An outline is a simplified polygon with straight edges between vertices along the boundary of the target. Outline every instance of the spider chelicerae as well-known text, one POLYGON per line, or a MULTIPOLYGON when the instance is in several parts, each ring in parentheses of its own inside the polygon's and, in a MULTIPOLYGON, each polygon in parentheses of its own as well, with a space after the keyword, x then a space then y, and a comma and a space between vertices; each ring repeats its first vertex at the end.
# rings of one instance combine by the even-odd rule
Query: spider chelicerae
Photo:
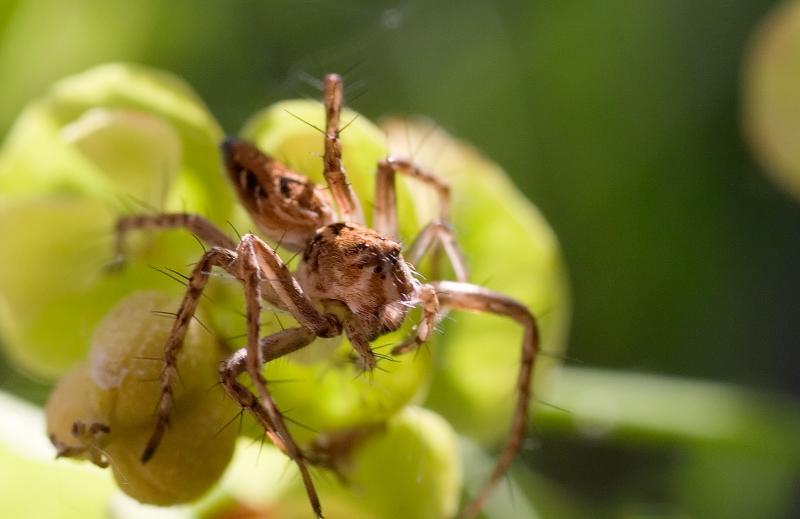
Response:
POLYGON ((263 235, 302 257, 293 274, 275 250, 257 235, 245 234, 237 243, 204 217, 184 212, 127 216, 117 221, 117 256, 123 258, 125 235, 133 229, 185 228, 210 246, 189 275, 186 291, 165 347, 160 396, 154 430, 140 458, 145 463, 152 457, 168 427, 173 405, 173 389, 178 379, 177 360, 186 332, 214 266, 223 270, 242 283, 246 304, 247 344, 220 364, 220 379, 229 397, 252 414, 273 442, 297 465, 315 516, 322 517, 322 509, 308 466, 325 463, 315 453, 301 449, 292 437, 270 393, 262 371, 263 364, 309 345, 316 339, 345 335, 352 345, 361 368, 368 372, 376 367, 376 357, 369 342, 400 327, 413 307, 422 307, 422 316, 408 338, 392 349, 394 356, 412 351, 428 340, 438 322, 449 309, 491 313, 509 317, 525 327, 511 428, 493 471, 476 496, 461 512, 461 518, 476 515, 517 454, 523 441, 535 357, 540 343, 536 319, 524 305, 508 297, 467 282, 467 267, 448 222, 449 187, 435 176, 418 168, 410 161, 387 156, 377 164, 373 228, 366 227, 361 204, 346 178, 339 139, 342 102, 342 80, 337 74, 324 77, 324 103, 327 123, 324 132, 324 173, 327 189, 315 184, 243 140, 228 137, 221 146, 226 171, 242 204, 263 235), (438 219, 427 224, 405 251, 397 240, 398 228, 395 175, 406 175, 435 189, 440 203, 438 219), (456 281, 432 281, 425 284, 415 277, 412 267, 439 244, 452 265, 456 281), (264 303, 290 313, 300 325, 263 337, 260 333, 260 314, 264 303), (252 381, 254 392, 237 380, 245 371, 252 381))

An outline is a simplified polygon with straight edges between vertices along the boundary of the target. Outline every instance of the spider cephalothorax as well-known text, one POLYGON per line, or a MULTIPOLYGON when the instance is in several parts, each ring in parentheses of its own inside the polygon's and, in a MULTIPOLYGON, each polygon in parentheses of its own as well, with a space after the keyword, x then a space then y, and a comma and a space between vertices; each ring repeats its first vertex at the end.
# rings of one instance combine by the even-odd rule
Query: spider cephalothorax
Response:
POLYGON ((400 244, 388 239, 371 229, 357 224, 334 223, 318 230, 304 251, 296 276, 305 293, 311 298, 318 300, 328 299, 343 302, 353 314, 350 327, 356 329, 358 335, 370 342, 385 332, 396 330, 402 323, 407 311, 417 294, 420 284, 412 275, 411 270, 402 257, 400 244))
POLYGON ((144 463, 153 455, 167 427, 173 406, 173 387, 177 380, 176 358, 213 266, 223 269, 242 284, 246 300, 247 346, 232 354, 220 367, 220 379, 230 397, 255 417, 272 441, 297 464, 315 514, 321 517, 321 505, 306 465, 325 462, 297 446, 272 398, 262 372, 262 364, 309 345, 316 338, 346 334, 366 371, 377 364, 369 342, 401 326, 413 306, 422 307, 422 316, 409 337, 391 350, 393 354, 406 353, 424 343, 443 314, 452 309, 505 315, 525 327, 513 422, 500 458, 490 478, 470 504, 462 512, 462 518, 475 516, 516 455, 523 440, 534 360, 539 342, 536 320, 522 303, 468 282, 464 260, 448 223, 449 191, 447 184, 406 160, 388 157, 376 165, 373 229, 366 227, 359 199, 347 181, 341 158, 339 121, 342 102, 341 78, 333 73, 325 78, 324 176, 329 192, 243 140, 227 139, 222 145, 223 161, 238 197, 265 236, 302 255, 294 275, 273 247, 252 233, 236 242, 203 217, 186 213, 132 216, 121 219, 117 224, 119 255, 123 253, 124 234, 131 229, 185 227, 212 247, 197 262, 188 280, 188 286, 165 349, 156 427, 141 457, 144 463), (406 175, 433 188, 439 196, 439 218, 425 226, 405 251, 397 241, 396 174, 406 175), (411 269, 438 242, 447 254, 457 281, 419 282, 411 269), (263 302, 290 313, 300 325, 265 337, 260 336, 260 314, 263 302), (253 383, 255 394, 237 379, 246 371, 253 383))
POLYGON ((375 359, 367 343, 387 332, 396 330, 401 324, 421 285, 416 281, 401 254, 401 245, 359 223, 331 222, 333 214, 328 196, 322 188, 261 152, 252 143, 228 137, 221 147, 226 169, 239 197, 261 230, 269 237, 276 240, 290 250, 304 250, 295 276, 302 290, 309 299, 318 303, 329 301, 341 303, 351 312, 341 323, 348 337, 356 346, 365 369, 375 368, 375 359))

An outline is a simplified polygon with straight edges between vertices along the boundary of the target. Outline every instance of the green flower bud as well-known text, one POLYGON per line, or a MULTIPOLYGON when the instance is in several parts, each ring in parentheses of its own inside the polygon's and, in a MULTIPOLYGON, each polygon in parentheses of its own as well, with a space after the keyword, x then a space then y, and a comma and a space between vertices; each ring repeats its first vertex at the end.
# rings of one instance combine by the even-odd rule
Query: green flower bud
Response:
MULTIPOLYGON (((109 424, 112 428, 145 425, 152 428, 155 410, 161 391, 161 375, 164 365, 164 348, 175 321, 174 316, 156 312, 175 313, 180 305, 181 299, 159 292, 140 292, 123 299, 104 317, 93 334, 89 360, 90 374, 94 383, 105 391, 108 401, 109 424)), ((217 367, 219 356, 213 337, 194 320, 190 323, 177 363, 179 380, 172 391, 178 406, 184 396, 198 390, 206 390, 217 382, 217 367)))
POLYGON ((746 133, 757 156, 772 180, 795 198, 800 198, 800 115, 800 76, 797 72, 800 65, 800 2, 786 1, 776 6, 755 32, 744 65, 743 84, 743 113, 746 133))
POLYGON ((102 389, 96 386, 91 379, 88 366, 83 363, 74 367, 61 378, 48 399, 45 410, 47 436, 56 448, 60 456, 84 459, 104 464, 103 450, 109 430, 107 400, 102 389))
MULTIPOLYGON (((451 517, 456 511, 461 488, 461 471, 456 435, 450 426, 438 415, 422 408, 406 407, 381 428, 374 428, 362 435, 355 434, 352 443, 341 443, 338 464, 343 478, 315 478, 326 519, 362 519, 370 518, 393 519, 443 519, 451 517)), ((293 466, 287 468, 284 456, 273 447, 242 440, 232 464, 222 483, 222 490, 238 503, 234 508, 269 511, 273 516, 289 519, 309 518, 310 510, 305 492, 293 466), (252 463, 257 457, 259 464, 252 463)))
POLYGON ((160 376, 163 366, 163 349, 174 320, 152 313, 167 308, 177 308, 179 299, 157 292, 144 292, 128 297, 112 309, 99 325, 93 337, 89 365, 82 364, 70 371, 59 381, 46 406, 47 431, 62 456, 88 459, 102 466, 109 464, 121 489, 127 494, 143 503, 169 505, 191 501, 202 495, 219 479, 231 456, 238 431, 237 427, 226 427, 239 410, 217 383, 217 351, 209 335, 195 323, 190 325, 177 363, 180 379, 173 390, 174 404, 169 427, 151 460, 142 464, 141 457, 156 423, 155 412, 160 394, 160 376))
POLYGON ((367 439, 358 449, 352 463, 352 472, 344 474, 349 481, 348 496, 378 517, 389 519, 413 518, 424 519, 439 519, 452 517, 457 509, 461 486, 461 470, 456 435, 450 425, 440 416, 422 408, 408 407, 388 422, 386 432, 367 439))
POLYGON ((238 409, 226 396, 218 386, 210 390, 199 389, 183 397, 176 405, 169 427, 152 459, 145 463, 140 462, 142 451, 152 432, 152 424, 131 428, 122 428, 112 434, 112 438, 107 448, 111 469, 121 490, 135 499, 143 503, 165 506, 188 502, 199 498, 217 482, 231 459, 238 431, 236 425, 229 422, 236 417, 238 409))
POLYGON ((220 166, 218 147, 222 131, 190 88, 174 76, 137 66, 115 64, 102 66, 56 83, 45 96, 29 105, 16 121, 0 151, 0 240, 5 254, 0 271, 0 341, 21 369, 40 378, 52 379, 85 355, 90 332, 112 304, 135 288, 172 288, 173 282, 147 268, 148 264, 181 268, 198 257, 201 249, 187 232, 133 233, 129 241, 129 268, 113 276, 103 271, 113 258, 113 232, 116 219, 126 213, 148 212, 147 206, 171 211, 193 210, 222 223, 229 217, 233 201, 220 166))
POLYGON ((104 258, 110 258, 111 242, 96 239, 108 232, 97 224, 110 219, 110 212, 100 202, 84 201, 52 195, 0 201, 0 242, 3 248, 3 260, 0 264, 0 343, 6 347, 10 359, 27 372, 43 377, 53 378, 80 359, 85 357, 92 328, 110 306, 128 287, 112 285, 102 272, 104 258))

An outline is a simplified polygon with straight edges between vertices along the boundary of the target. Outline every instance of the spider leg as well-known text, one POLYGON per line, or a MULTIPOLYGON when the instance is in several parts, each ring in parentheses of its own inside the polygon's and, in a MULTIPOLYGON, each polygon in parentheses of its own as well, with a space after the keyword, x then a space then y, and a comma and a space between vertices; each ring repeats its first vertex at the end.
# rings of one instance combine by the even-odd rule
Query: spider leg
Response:
MULTIPOLYGON (((201 216, 189 213, 163 213, 159 214, 149 214, 135 215, 123 217, 118 220, 115 228, 116 232, 115 255, 110 268, 118 268, 123 264, 125 257, 125 238, 130 231, 142 229, 166 229, 183 228, 196 236, 201 241, 211 246, 232 250, 236 248, 236 243, 214 224, 201 216)), ((272 305, 284 309, 280 300, 270 286, 264 286, 262 292, 262 297, 272 305)))
POLYGON ((258 271, 259 288, 263 293, 266 289, 274 294, 277 306, 287 311, 305 328, 319 337, 333 337, 341 334, 342 328, 341 323, 333 316, 321 313, 304 293, 296 279, 277 253, 265 242, 255 235, 247 234, 242 239, 236 250, 240 253, 240 271, 237 276, 245 283, 245 275, 253 277, 253 267, 258 271))
POLYGON ((245 361, 245 369, 253 382, 262 405, 276 434, 284 441, 287 453, 293 460, 301 457, 299 450, 289 433, 267 387, 261 368, 264 362, 259 342, 261 302, 260 278, 261 274, 253 245, 256 238, 252 235, 247 235, 242 241, 237 249, 240 259, 241 279, 244 285, 247 327, 247 343, 245 361))
POLYGON ((430 252, 437 242, 442 245, 453 268, 457 281, 462 282, 466 282, 468 278, 468 268, 463 253, 456 240, 452 229, 445 221, 433 221, 426 225, 420 232, 405 254, 406 258, 412 265, 416 265, 426 253, 430 252))
POLYGON ((305 346, 316 337, 332 337, 340 334, 342 330, 340 322, 334 317, 320 313, 305 295, 297 282, 275 251, 255 235, 249 234, 243 237, 237 249, 239 259, 238 276, 244 285, 247 317, 247 343, 244 367, 255 387, 265 418, 262 422, 266 431, 273 431, 271 437, 299 467, 308 496, 316 515, 321 518, 321 510, 316 492, 305 462, 304 456, 292 437, 271 395, 261 369, 267 355, 277 355, 305 346), (289 311, 303 327, 284 342, 282 335, 275 339, 275 351, 263 348, 259 341, 262 284, 271 289, 280 301, 282 307, 289 311))
MULTIPOLYGON (((249 347, 241 348, 220 365, 220 379, 229 396, 250 412, 261 425, 274 444, 293 460, 298 467, 310 502, 317 518, 322 516, 320 502, 306 463, 307 458, 287 433, 280 433, 283 422, 277 409, 270 409, 263 405, 256 396, 235 379, 242 373, 248 371, 251 356, 249 347), (278 420, 274 418, 276 413, 278 420)), ((261 339, 259 345, 260 357, 264 363, 305 347, 317 337, 305 328, 291 328, 261 339)))
POLYGON ((485 312, 509 317, 524 326, 524 336, 522 346, 522 353, 516 388, 517 398, 512 421, 512 425, 499 459, 492 473, 477 495, 460 514, 460 518, 465 519, 475 517, 497 484, 508 469, 519 451, 523 440, 527 417, 534 363, 539 347, 539 332, 535 318, 524 305, 506 296, 476 285, 449 281, 440 281, 431 283, 443 308, 459 309, 474 312, 485 312))
POLYGON ((450 188, 448 184, 434 175, 423 170, 408 160, 398 159, 390 157, 379 162, 376 175, 376 183, 374 209, 374 229, 384 236, 393 240, 397 240, 397 209, 395 175, 399 173, 413 178, 430 186, 437 192, 439 199, 439 212, 438 219, 443 222, 447 222, 449 217, 450 188))
POLYGON ((292 438, 270 394, 260 369, 265 359, 270 359, 284 351, 300 348, 318 336, 329 337, 341 334, 341 326, 337 318, 319 313, 304 294, 288 269, 274 250, 256 236, 249 234, 244 236, 235 251, 214 247, 204 254, 191 273, 185 295, 166 345, 164 354, 165 364, 162 374, 161 387, 156 425, 141 458, 144 463, 153 456, 169 424, 169 417, 174 404, 173 387, 177 376, 176 363, 188 326, 195 312, 213 266, 221 267, 241 281, 244 286, 247 309, 248 343, 245 356, 234 357, 243 363, 257 390, 258 399, 236 381, 234 375, 229 378, 226 388, 231 397, 254 413, 274 441, 298 464, 315 513, 320 516, 319 502, 301 452, 292 438), (303 327, 295 339, 283 341, 281 335, 273 341, 266 340, 264 348, 259 344, 259 320, 261 307, 262 285, 275 299, 277 304, 291 313, 303 327), (269 344, 278 344, 273 351, 269 344))
POLYGON ((161 389, 157 409, 157 416, 155 428, 141 456, 141 460, 144 464, 153 456, 169 424, 169 419, 174 403, 173 386, 178 377, 177 368, 178 355, 183 346, 185 335, 199 303, 203 291, 207 284, 212 266, 219 266, 229 271, 238 259, 233 251, 224 248, 214 247, 204 254, 193 269, 189 278, 186 292, 183 299, 164 349, 164 366, 161 376, 161 389))
POLYGON ((390 352, 394 355, 403 354, 414 350, 429 339, 430 335, 444 314, 440 309, 440 303, 436 291, 432 285, 422 285, 419 290, 418 297, 423 307, 423 316, 421 322, 414 327, 414 332, 401 343, 394 347, 390 352))
POLYGON ((235 249, 236 243, 210 221, 199 215, 188 213, 162 213, 160 214, 145 214, 126 216, 118 219, 115 228, 116 235, 114 265, 120 265, 125 259, 125 238, 130 231, 141 229, 161 229, 184 228, 195 235, 202 241, 209 245, 229 249, 235 249))
POLYGON ((338 207, 341 219, 348 222, 363 224, 364 218, 360 203, 352 187, 348 182, 342 162, 342 150, 339 135, 340 131, 339 127, 342 104, 342 78, 336 74, 327 74, 324 79, 324 102, 326 114, 326 123, 324 157, 324 176, 338 207))
POLYGON ((436 244, 442 245, 452 266, 458 281, 466 282, 468 278, 468 271, 463 254, 455 239, 453 231, 448 222, 450 199, 450 189, 448 184, 434 175, 423 170, 409 161, 390 157, 379 162, 376 177, 374 220, 375 229, 384 236, 396 240, 398 231, 395 174, 400 173, 426 184, 437 192, 439 199, 439 214, 437 220, 429 223, 422 229, 405 255, 410 264, 416 264, 426 254, 432 251, 437 252, 436 244))
POLYGON ((349 320, 345 326, 345 330, 347 337, 360 360, 360 369, 365 372, 370 372, 376 367, 377 363, 375 355, 370 346, 369 342, 359 330, 356 320, 349 320))

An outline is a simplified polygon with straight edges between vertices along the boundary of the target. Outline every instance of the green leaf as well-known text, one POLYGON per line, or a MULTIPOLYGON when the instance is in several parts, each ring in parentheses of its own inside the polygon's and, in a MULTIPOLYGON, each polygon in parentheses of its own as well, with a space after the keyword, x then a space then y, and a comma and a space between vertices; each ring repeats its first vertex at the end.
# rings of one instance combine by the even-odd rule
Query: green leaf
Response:
MULTIPOLYGON (((650 469, 673 483, 667 489, 671 497, 664 502, 692 517, 722 516, 727 517, 778 517, 791 509, 797 486, 797 475, 800 462, 800 405, 784 396, 745 389, 728 384, 655 375, 570 367, 562 369, 546 399, 560 409, 541 405, 531 419, 535 427, 546 435, 573 435, 595 445, 604 442, 617 448, 647 453, 648 459, 656 460, 650 469), (655 449, 660 453, 673 453, 668 464, 662 464, 663 456, 652 456, 655 449)), ((615 496, 612 484, 605 499, 614 507, 626 509, 628 514, 641 513, 648 508, 628 488, 622 489, 622 496, 615 496)))
POLYGON ((800 413, 797 404, 776 395, 757 393, 725 384, 636 373, 626 373, 573 367, 563 369, 547 395, 547 401, 569 412, 544 406, 539 407, 533 419, 538 427, 566 430, 590 437, 649 444, 677 443, 751 450, 776 460, 789 460, 800 465, 800 413))

